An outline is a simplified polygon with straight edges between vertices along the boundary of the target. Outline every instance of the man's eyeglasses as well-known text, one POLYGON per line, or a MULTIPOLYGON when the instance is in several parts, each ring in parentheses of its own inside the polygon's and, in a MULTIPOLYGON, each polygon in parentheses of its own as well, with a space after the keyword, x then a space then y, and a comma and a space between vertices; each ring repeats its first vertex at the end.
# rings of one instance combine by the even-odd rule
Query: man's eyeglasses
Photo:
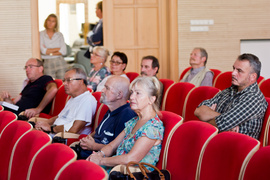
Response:
POLYGON ((81 78, 67 78, 62 80, 64 84, 66 82, 69 83, 71 82, 69 81, 76 80, 84 80, 81 78))
POLYGON ((118 65, 123 64, 123 62, 119 62, 111 60, 109 62, 112 64, 118 65))
POLYGON ((37 65, 28 65, 23 68, 25 70, 29 67, 31 69, 34 67, 41 67, 37 65))

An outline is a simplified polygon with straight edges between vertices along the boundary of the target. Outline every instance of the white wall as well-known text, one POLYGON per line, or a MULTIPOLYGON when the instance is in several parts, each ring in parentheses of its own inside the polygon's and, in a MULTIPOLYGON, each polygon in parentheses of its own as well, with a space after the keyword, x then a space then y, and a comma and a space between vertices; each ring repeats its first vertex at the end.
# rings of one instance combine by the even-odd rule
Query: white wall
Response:
POLYGON ((262 64, 261 72, 261 76, 265 77, 265 79, 266 79, 270 78, 270 69, 269 71, 270 63, 270 40, 268 39, 266 40, 242 40, 241 43, 241 54, 244 53, 251 53, 257 56, 260 60, 262 64))

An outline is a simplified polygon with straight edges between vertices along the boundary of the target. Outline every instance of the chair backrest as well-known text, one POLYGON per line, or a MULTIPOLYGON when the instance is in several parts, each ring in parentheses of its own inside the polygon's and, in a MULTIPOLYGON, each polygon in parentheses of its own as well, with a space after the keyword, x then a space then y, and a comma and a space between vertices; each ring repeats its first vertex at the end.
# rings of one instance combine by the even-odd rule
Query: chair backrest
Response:
POLYGON ((175 83, 168 88, 164 96, 163 101, 162 110, 164 111, 168 111, 173 112, 181 116, 182 116, 185 100, 189 92, 194 88, 195 88, 195 85, 187 82, 177 82, 179 83, 175 83))
POLYGON ((216 69, 209 69, 214 73, 213 80, 213 84, 216 78, 221 72, 220 70, 216 69))
POLYGON ((183 114, 184 122, 192 120, 199 120, 194 114, 194 112, 198 105, 204 100, 213 98, 220 90, 214 87, 206 86, 201 86, 195 88, 190 91, 185 100, 185 102, 183 110, 183 114))
POLYGON ((9 165, 9 168, 8 179, 11 180, 26 179, 28 171, 31 161, 36 154, 45 147, 51 143, 51 137, 47 134, 41 131, 33 130, 28 133, 24 135, 23 135, 21 139, 17 141, 13 149, 9 165))
POLYGON ((2 133, 0 140, 0 162, 1 160, 0 167, 0 179, 8 179, 8 172, 9 164, 13 148, 17 141, 25 134, 29 132, 32 128, 32 127, 28 122, 22 121, 14 121, 5 128, 2 133))
POLYGON ((177 128, 183 123, 182 118, 182 117, 174 113, 166 111, 161 111, 161 115, 160 119, 162 120, 165 130, 164 132, 164 136, 163 138, 161 151, 158 163, 156 165, 157 168, 162 169, 163 167, 163 162, 166 155, 165 154, 167 145, 170 140, 172 135, 177 128))
POLYGON ((264 116, 263 123, 261 131, 259 138, 260 143, 262 143, 259 145, 263 146, 267 146, 268 142, 269 131, 270 121, 270 98, 267 97, 265 98, 268 104, 266 111, 264 116))
POLYGON ((54 81, 56 82, 58 90, 63 84, 63 83, 62 79, 55 79, 54 81))
POLYGON ((136 72, 127 72, 126 74, 130 81, 130 83, 137 77, 140 75, 136 72))
POLYGON ((77 52, 75 56, 75 64, 77 64, 81 65, 86 72, 87 76, 88 75, 91 69, 92 68, 90 63, 90 59, 85 57, 84 55, 86 51, 87 50, 81 50, 77 52))
POLYGON ((0 112, 0 138, 1 136, 1 135, 4 129, 11 123, 16 120, 17 120, 17 115, 9 111, 4 111, 6 110, 0 112))
POLYGON ((270 97, 270 79, 267 79, 265 80, 259 84, 259 87, 261 91, 264 95, 266 97, 270 97))
POLYGON ((159 80, 163 85, 163 90, 162 94, 161 105, 160 109, 162 110, 162 106, 164 98, 165 95, 168 88, 173 84, 174 84, 174 81, 170 79, 159 79, 159 80))
POLYGON ((56 180, 91 180, 103 180, 108 179, 108 177, 107 173, 103 168, 96 164, 92 162, 84 160, 77 160, 66 167, 59 176, 60 177, 56 177, 56 180))
POLYGON ((260 142, 253 138, 249 136, 243 134, 232 132, 222 132, 211 139, 205 149, 202 159, 201 164, 198 169, 197 173, 197 177, 201 180, 214 180, 218 179, 220 180, 237 179, 241 177, 241 172, 245 169, 246 165, 250 158, 259 148, 260 142))
POLYGON ((215 87, 221 90, 223 90, 231 86, 232 76, 232 71, 226 71, 228 72, 223 72, 219 74, 216 78, 214 82, 213 87, 215 87))
POLYGON ((3 106, 0 106, 0 112, 4 110, 3 106))
POLYGON ((191 67, 187 67, 187 68, 183 70, 181 74, 180 73, 179 81, 183 79, 184 76, 187 72, 188 71, 192 68, 191 67))
POLYGON ((246 168, 242 175, 243 175, 241 180, 243 179, 244 180, 269 180, 270 158, 270 146, 266 146, 261 148, 253 155, 248 163, 246 168))
MULTIPOLYGON (((95 98, 97 101, 97 105, 95 114, 93 118, 95 121, 97 113, 97 112, 101 104, 100 100, 102 92, 93 92, 92 94, 95 98)), ((91 126, 94 127, 95 125, 95 123, 92 123, 91 126)))
POLYGON ((65 145, 60 143, 55 143, 49 145, 44 148, 37 154, 35 158, 32 159, 28 172, 27 179, 32 180, 37 180, 35 179, 44 180, 55 179, 59 173, 60 174, 63 170, 63 169, 76 160, 76 154, 72 149, 65 145))
POLYGON ((211 125, 205 122, 199 121, 192 121, 181 124, 183 125, 179 126, 173 134, 168 146, 166 154, 165 163, 165 169, 169 170, 171 174, 171 179, 195 179, 196 175, 197 167, 199 163, 205 148, 209 141, 218 133, 218 129, 211 125))
POLYGON ((263 76, 260 76, 257 80, 258 85, 259 84, 262 83, 265 79, 263 76))
POLYGON ((104 116, 109 109, 107 105, 103 104, 101 104, 99 108, 97 110, 95 116, 94 126, 92 127, 94 127, 93 131, 95 130, 102 120, 104 116))

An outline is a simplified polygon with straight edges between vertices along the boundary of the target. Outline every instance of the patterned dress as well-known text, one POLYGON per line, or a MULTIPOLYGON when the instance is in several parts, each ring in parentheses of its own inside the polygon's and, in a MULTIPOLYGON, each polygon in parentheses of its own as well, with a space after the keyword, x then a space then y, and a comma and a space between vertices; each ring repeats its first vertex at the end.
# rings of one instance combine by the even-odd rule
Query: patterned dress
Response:
POLYGON ((87 85, 88 83, 87 87, 91 88, 95 93, 98 84, 106 77, 110 75, 111 75, 111 73, 108 67, 105 66, 100 69, 101 70, 95 71, 94 68, 90 71, 89 76, 87 80, 87 85))
MULTIPOLYGON (((136 124, 138 122, 139 118, 138 116, 133 118, 127 122, 125 124, 125 128, 124 130, 126 134, 122 142, 118 147, 116 152, 116 156, 122 155, 124 154, 128 154, 133 147, 136 141, 137 140, 141 137, 145 136, 151 139, 162 140, 163 140, 164 128, 162 121, 161 121, 157 115, 155 117, 149 120, 141 127, 137 130, 135 134, 131 134, 132 130, 136 124)), ((153 146, 143 159, 139 162, 144 162, 149 163, 155 166, 159 159, 159 157, 161 150, 161 142, 159 145, 153 146)), ((106 172, 110 172, 111 167, 103 167, 108 171, 106 172)), ((151 172, 153 169, 149 167, 147 167, 151 172)))

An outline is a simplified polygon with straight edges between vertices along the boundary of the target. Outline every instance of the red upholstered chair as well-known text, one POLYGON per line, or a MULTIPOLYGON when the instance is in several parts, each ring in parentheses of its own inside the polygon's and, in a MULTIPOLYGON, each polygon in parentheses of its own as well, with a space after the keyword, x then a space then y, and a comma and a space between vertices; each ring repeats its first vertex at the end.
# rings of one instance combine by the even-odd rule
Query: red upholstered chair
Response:
POLYGON ((130 83, 137 77, 140 75, 136 72, 127 72, 126 74, 130 81, 130 83))
POLYGON ((104 116, 109 109, 107 105, 103 104, 102 103, 96 113, 95 118, 94 124, 93 128, 94 127, 93 131, 95 130, 102 120, 104 116))
POLYGON ((0 106, 0 112, 4 110, 3 106, 0 106))
POLYGON ((68 96, 65 92, 64 85, 62 85, 58 90, 55 97, 54 98, 52 104, 51 110, 49 114, 41 113, 40 113, 39 117, 48 118, 48 119, 52 117, 56 116, 61 112, 65 105, 68 100, 69 97, 68 96))
POLYGON ((213 87, 215 87, 221 90, 223 90, 231 86, 232 76, 232 71, 226 71, 228 72, 223 72, 219 74, 216 78, 214 82, 213 87))
POLYGON ((220 70, 216 69, 209 69, 214 73, 213 80, 213 84, 216 78, 221 72, 220 70))
POLYGON ((8 179, 11 180, 26 179, 28 171, 31 161, 36 154, 42 149, 51 143, 51 137, 47 134, 41 131, 33 130, 23 136, 22 137, 21 139, 17 141, 12 152, 9 168, 8 179))
POLYGON ((270 97, 270 79, 267 79, 263 81, 259 84, 259 87, 261 91, 264 95, 266 97, 270 97))
POLYGON ((205 149, 202 159, 201 164, 199 167, 197 177, 201 180, 215 180, 219 179, 220 180, 239 179, 241 174, 241 170, 245 169, 246 165, 250 158, 259 148, 260 142, 253 138, 249 136, 243 134, 232 132, 222 132, 211 139, 205 149))
POLYGON ((265 79, 263 76, 260 76, 257 80, 257 84, 258 84, 262 83, 265 79))
POLYGON ((268 104, 267 111, 266 109, 265 115, 263 121, 263 123, 261 133, 259 137, 259 139, 261 147, 263 146, 267 146, 268 142, 269 130, 270 126, 269 128, 270 124, 270 98, 267 97, 265 98, 268 104))
POLYGON ((189 92, 194 88, 195 88, 195 85, 192 84, 187 82, 179 82, 170 86, 167 90, 163 98, 164 99, 163 101, 162 110, 164 111, 168 111, 173 112, 181 116, 182 116, 184 104, 186 98, 189 92))
POLYGON ((174 85, 174 81, 170 79, 159 79, 159 80, 163 85, 163 89, 162 96, 161 105, 160 109, 162 109, 163 100, 167 90, 173 83, 174 85))
POLYGON ((32 180, 44 180, 55 179, 63 170, 68 165, 76 160, 76 155, 74 151, 66 145, 58 143, 54 143, 47 146, 40 151, 37 155, 31 162, 28 172, 27 179, 32 180))
POLYGON ((63 81, 60 79, 54 79, 55 83, 56 81, 57 87, 58 88, 59 88, 63 85, 63 81))
POLYGON ((60 177, 56 177, 56 180, 76 180, 103 180, 108 179, 108 176, 106 171, 101 167, 92 162, 84 160, 77 160, 66 167, 59 176, 60 177))
POLYGON ((186 73, 191 69, 191 67, 187 67, 187 68, 183 70, 181 74, 180 73, 179 81, 181 81, 186 73))
POLYGON ((261 148, 253 155, 248 163, 246 168, 244 172, 243 170, 243 180, 269 180, 270 174, 269 176, 270 162, 270 146, 266 146, 261 148))
POLYGON ((9 111, 1 111, 0 114, 0 138, 2 133, 2 132, 5 128, 6 127, 11 123, 16 120, 17 120, 17 115, 16 115, 13 113, 9 111))
POLYGON ((184 122, 192 120, 199 120, 194 114, 194 112, 197 107, 202 101, 213 98, 220 90, 214 87, 206 86, 201 86, 195 88, 190 91, 185 100, 185 102, 183 110, 183 114, 184 122))
POLYGON ((11 156, 13 149, 14 146, 20 137, 21 137, 32 129, 32 127, 28 122, 22 121, 16 121, 9 124, 3 131, 0 140, 0 161, 1 159, 0 167, 0 178, 1 180, 8 179, 8 172, 9 164, 11 156))
POLYGON ((164 134, 164 138, 163 138, 161 151, 158 163, 157 162, 156 167, 160 169, 164 168, 164 167, 163 163, 165 159, 164 159, 166 155, 165 156, 166 151, 166 147, 170 140, 172 136, 172 135, 177 128, 183 123, 182 118, 182 117, 174 113, 166 111, 161 111, 162 116, 160 118, 162 121, 165 129, 164 134))
POLYGON ((205 122, 199 121, 190 121, 185 123, 184 123, 176 129, 172 136, 167 148, 166 156, 165 161, 165 169, 169 170, 171 174, 171 179, 181 179, 185 180, 190 179, 196 179, 196 175, 197 167, 200 161, 200 159, 203 153, 205 148, 210 140, 218 133, 218 129, 211 125, 205 122))

